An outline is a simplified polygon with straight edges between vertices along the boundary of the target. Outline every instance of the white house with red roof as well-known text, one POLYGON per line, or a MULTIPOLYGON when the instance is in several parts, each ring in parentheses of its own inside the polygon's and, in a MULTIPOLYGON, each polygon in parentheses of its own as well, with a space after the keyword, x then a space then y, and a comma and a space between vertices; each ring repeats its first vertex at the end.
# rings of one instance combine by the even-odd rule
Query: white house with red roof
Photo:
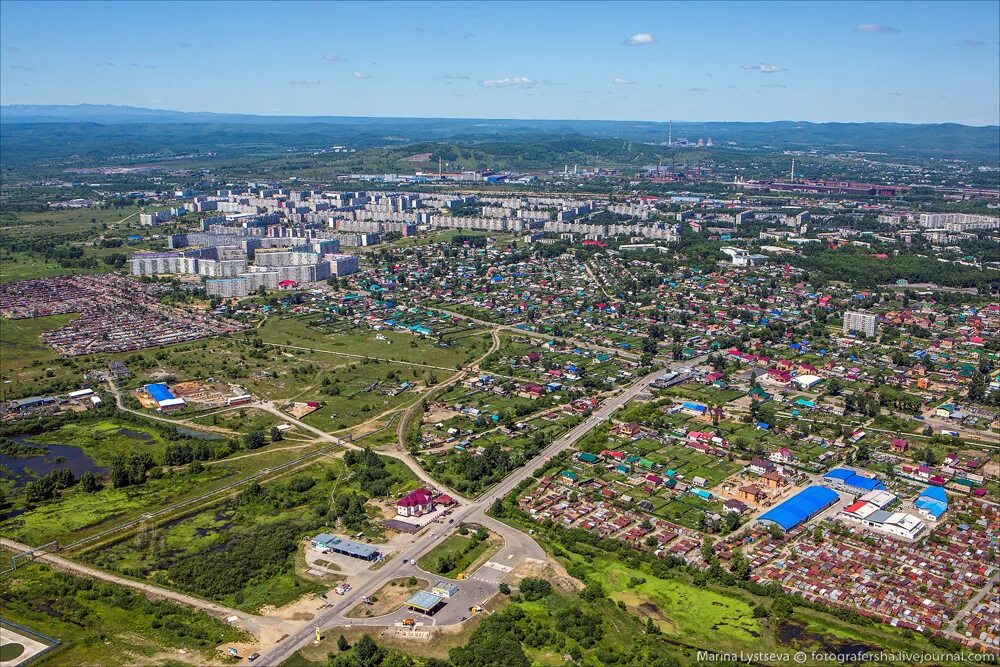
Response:
POLYGON ((420 516, 434 510, 434 496, 430 490, 423 488, 418 488, 397 501, 396 507, 397 515, 408 517, 420 516))

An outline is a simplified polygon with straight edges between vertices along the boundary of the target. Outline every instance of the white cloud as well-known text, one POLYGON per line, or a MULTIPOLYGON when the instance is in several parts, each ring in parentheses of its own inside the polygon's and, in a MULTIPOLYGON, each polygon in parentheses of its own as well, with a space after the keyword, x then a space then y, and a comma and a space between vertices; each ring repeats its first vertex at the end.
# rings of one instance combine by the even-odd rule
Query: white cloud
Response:
POLYGON ((857 25, 856 32, 873 33, 898 33, 902 31, 900 29, 890 26, 877 24, 863 23, 857 25))
POLYGON ((470 80, 471 77, 464 75, 443 74, 444 79, 453 81, 462 80, 470 80))
POLYGON ((708 92, 709 89, 701 87, 693 87, 688 89, 688 92, 708 92))
POLYGON ((630 85, 636 82, 633 80, 622 78, 615 78, 612 82, 616 85, 630 85))
POLYGON ((502 79, 496 79, 482 80, 478 83, 483 87, 490 88, 525 87, 533 87, 537 82, 525 76, 517 76, 515 77, 506 77, 502 79))
POLYGON ((785 71, 785 68, 773 64, 763 63, 757 64, 747 64, 741 65, 741 69, 745 70, 754 71, 767 74, 775 73, 785 71))
POLYGON ((354 71, 351 76, 355 79, 365 79, 370 78, 370 75, 364 73, 359 71, 354 71))
POLYGON ((630 46, 636 46, 653 44, 657 41, 655 37, 648 33, 638 33, 632 35, 625 40, 624 44, 630 46))
POLYGON ((975 47, 984 46, 985 42, 978 40, 972 39, 968 39, 963 42, 964 45, 970 47, 975 47))
POLYGON ((350 62, 350 58, 334 54, 324 54, 323 59, 330 62, 339 63, 343 63, 350 62))
POLYGON ((306 80, 293 80, 288 82, 292 85, 306 85, 304 86, 321 85, 322 81, 315 79, 308 79, 306 80))

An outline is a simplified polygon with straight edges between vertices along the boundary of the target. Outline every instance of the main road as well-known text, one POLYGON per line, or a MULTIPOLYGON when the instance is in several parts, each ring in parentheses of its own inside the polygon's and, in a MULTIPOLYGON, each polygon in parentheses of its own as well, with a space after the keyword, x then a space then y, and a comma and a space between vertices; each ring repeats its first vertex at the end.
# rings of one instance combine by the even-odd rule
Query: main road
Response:
MULTIPOLYGON (((623 391, 605 401, 584 421, 548 446, 534 458, 508 476, 488 493, 456 510, 451 516, 457 524, 464 521, 479 523, 500 534, 505 540, 505 548, 494 558, 502 563, 504 554, 514 554, 530 558, 545 559, 545 553, 529 536, 485 514, 495 499, 503 497, 529 476, 541 464, 565 449, 572 446, 610 417, 620 408, 645 390, 659 377, 673 369, 696 364, 704 360, 703 356, 681 362, 676 362, 640 378, 623 391)), ((259 664, 278 666, 315 638, 315 627, 321 629, 343 625, 343 614, 361 601, 364 597, 373 595, 386 583, 409 572, 407 564, 429 552, 449 532, 445 527, 438 531, 426 531, 407 548, 321 613, 311 622, 262 654, 259 664)))

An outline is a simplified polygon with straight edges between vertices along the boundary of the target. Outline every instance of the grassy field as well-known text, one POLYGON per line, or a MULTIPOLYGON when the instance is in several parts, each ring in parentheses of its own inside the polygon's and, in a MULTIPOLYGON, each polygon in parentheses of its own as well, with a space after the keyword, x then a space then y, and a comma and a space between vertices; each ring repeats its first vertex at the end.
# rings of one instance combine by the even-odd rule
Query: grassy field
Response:
MULTIPOLYGON (((249 408, 245 409, 234 410, 201 416, 191 420, 195 423, 210 426, 216 426, 244 433, 257 430, 267 433, 272 427, 286 422, 280 418, 268 412, 249 408)), ((296 433, 296 428, 285 432, 284 435, 290 436, 296 433)))
POLYGON ((221 643, 248 640, 245 634, 208 616, 169 602, 153 602, 124 587, 63 574, 36 563, 25 566, 3 578, 4 599, 3 608, 4 617, 24 626, 60 640, 62 644, 43 660, 43 664, 72 665, 178 664, 202 665, 208 663, 224 664, 225 660, 214 648, 221 643))
POLYGON ((31 437, 31 441, 49 444, 65 444, 78 446, 99 465, 108 466, 116 455, 129 455, 141 452, 148 452, 157 460, 161 460, 167 442, 157 429, 110 418, 97 421, 71 422, 56 429, 31 437))
POLYGON ((447 346, 440 346, 432 339, 394 331, 379 331, 386 340, 379 340, 371 330, 357 328, 333 315, 328 322, 322 314, 304 316, 269 318, 258 331, 263 341, 279 344, 304 347, 328 352, 366 356, 423 364, 451 369, 467 362, 487 351, 491 338, 480 328, 454 327, 437 327, 448 332, 442 337, 447 346))
POLYGON ((502 546, 502 540, 491 533, 487 538, 470 547, 473 542, 471 528, 470 535, 464 536, 455 532, 444 539, 433 549, 418 559, 417 565, 425 571, 451 578, 456 578, 458 574, 464 572, 473 564, 484 559, 487 554, 496 553, 502 546), (439 564, 442 559, 449 559, 454 563, 454 567, 444 571, 439 569, 439 564))
MULTIPOLYGON (((320 532, 354 533, 358 527, 346 528, 335 513, 332 497, 364 492, 340 459, 324 459, 257 488, 235 493, 217 503, 139 532, 134 536, 86 553, 84 557, 95 565, 213 599, 228 605, 254 612, 264 604, 280 606, 307 594, 325 590, 324 582, 305 575, 305 566, 301 559, 305 538, 320 532)), ((394 498, 415 484, 413 474, 399 461, 382 459, 389 476, 388 495, 394 498)), ((370 522, 361 530, 366 539, 378 541, 382 527, 370 522)), ((367 506, 369 516, 382 516, 372 505, 367 506)))
MULTIPOLYGON (((112 488, 108 486, 95 493, 86 493, 77 486, 63 491, 61 497, 24 508, 21 497, 15 498, 15 509, 26 509, 23 513, 0 522, 0 529, 6 537, 33 545, 43 544, 55 539, 64 544, 139 517, 144 514, 219 488, 253 473, 288 460, 291 456, 286 452, 271 452, 264 448, 250 456, 240 456, 207 465, 203 471, 193 475, 186 472, 169 473, 158 479, 151 479, 139 486, 112 488)), ((295 456, 305 454, 309 449, 296 450, 295 456)))
POLYGON ((0 381, 0 398, 6 399, 8 393, 19 396, 24 393, 45 393, 50 389, 75 387, 82 378, 81 369, 73 359, 62 359, 51 349, 40 342, 39 337, 42 332, 66 325, 78 316, 71 314, 65 314, 39 318, 18 320, 0 319, 0 381))

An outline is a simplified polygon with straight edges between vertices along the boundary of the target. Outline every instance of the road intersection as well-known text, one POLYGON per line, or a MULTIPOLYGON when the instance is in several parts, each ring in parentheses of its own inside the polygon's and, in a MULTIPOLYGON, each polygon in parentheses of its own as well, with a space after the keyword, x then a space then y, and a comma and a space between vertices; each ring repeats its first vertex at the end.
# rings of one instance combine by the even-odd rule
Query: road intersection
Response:
MULTIPOLYGON (((496 588, 508 572, 489 564, 512 568, 526 559, 546 560, 545 553, 530 536, 486 515, 495 499, 503 497, 529 476, 540 465, 565 449, 569 448, 613 415, 616 411, 648 388, 655 380, 671 370, 699 363, 703 358, 673 363, 670 367, 652 372, 638 379, 621 392, 607 399, 583 422, 549 445, 533 459, 511 474, 485 495, 458 508, 450 515, 456 522, 477 523, 502 536, 506 545, 489 562, 473 573, 471 581, 463 580, 462 585, 475 591, 472 596, 487 598, 496 593, 496 588)), ((384 625, 393 623, 399 614, 395 613, 376 619, 349 619, 344 616, 347 611, 394 579, 413 575, 426 579, 428 575, 414 565, 413 561, 432 550, 449 531, 445 529, 440 531, 424 531, 413 543, 380 568, 354 585, 353 589, 318 615, 310 623, 261 655, 261 665, 279 665, 314 639, 317 626, 321 630, 349 624, 384 625)), ((434 623, 459 622, 455 612, 449 612, 434 623)), ((456 601, 455 610, 467 609, 468 605, 456 601)))

